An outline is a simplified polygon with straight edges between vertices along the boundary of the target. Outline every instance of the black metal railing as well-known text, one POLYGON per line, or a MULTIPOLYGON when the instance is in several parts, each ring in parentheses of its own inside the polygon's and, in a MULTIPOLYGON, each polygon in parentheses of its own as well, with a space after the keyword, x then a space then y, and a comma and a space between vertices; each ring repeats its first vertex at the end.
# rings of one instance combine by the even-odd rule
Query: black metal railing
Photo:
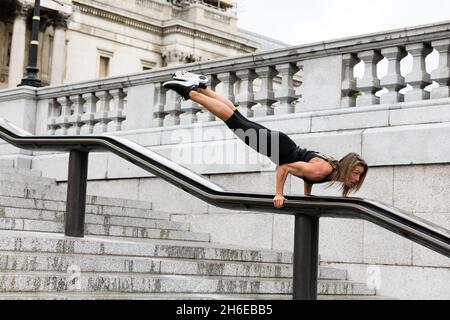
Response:
POLYGON ((228 209, 267 212, 281 214, 291 214, 295 216, 293 293, 293 299, 317 299, 317 286, 319 231, 319 217, 353 218, 366 220, 420 244, 450 258, 450 231, 432 223, 380 202, 358 198, 302 196, 286 196, 287 200, 283 208, 278 209, 273 206, 273 194, 229 192, 200 175, 168 159, 129 140, 112 136, 33 136, 0 117, 0 138, 19 148, 41 151, 70 151, 67 198, 67 208, 65 222, 65 232, 66 236, 84 237, 84 226, 88 157, 90 151, 109 151, 201 199, 212 205, 228 209))

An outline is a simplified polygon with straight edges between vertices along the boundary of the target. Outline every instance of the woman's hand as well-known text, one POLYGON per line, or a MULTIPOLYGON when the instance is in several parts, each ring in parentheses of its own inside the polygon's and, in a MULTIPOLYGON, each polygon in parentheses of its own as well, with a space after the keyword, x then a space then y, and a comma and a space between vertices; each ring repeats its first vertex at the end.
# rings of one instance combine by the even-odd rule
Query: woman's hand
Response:
POLYGON ((285 200, 286 200, 282 194, 278 194, 276 195, 275 196, 273 200, 274 204, 274 206, 277 208, 281 208, 283 205, 285 200))

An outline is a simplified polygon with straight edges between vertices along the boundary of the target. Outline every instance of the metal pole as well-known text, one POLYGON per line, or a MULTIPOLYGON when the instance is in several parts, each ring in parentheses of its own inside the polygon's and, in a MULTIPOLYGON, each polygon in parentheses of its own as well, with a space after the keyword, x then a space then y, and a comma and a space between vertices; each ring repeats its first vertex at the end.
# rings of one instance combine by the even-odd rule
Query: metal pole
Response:
POLYGON ((29 52, 28 66, 26 68, 27 72, 26 76, 22 80, 20 86, 24 86, 24 85, 36 87, 41 87, 42 85, 41 81, 38 77, 39 70, 37 67, 38 52, 39 42, 39 36, 40 14, 40 0, 35 0, 34 9, 34 13, 32 19, 32 33, 30 45, 29 52))
POLYGON ((85 152, 72 150, 70 153, 69 163, 68 178, 67 201, 65 223, 65 236, 82 237, 84 236, 84 224, 85 218, 86 196, 87 177, 88 167, 88 157, 89 153, 85 152))
POLYGON ((295 215, 294 255, 293 276, 293 300, 317 300, 318 265, 319 227, 319 218, 305 215, 295 215))

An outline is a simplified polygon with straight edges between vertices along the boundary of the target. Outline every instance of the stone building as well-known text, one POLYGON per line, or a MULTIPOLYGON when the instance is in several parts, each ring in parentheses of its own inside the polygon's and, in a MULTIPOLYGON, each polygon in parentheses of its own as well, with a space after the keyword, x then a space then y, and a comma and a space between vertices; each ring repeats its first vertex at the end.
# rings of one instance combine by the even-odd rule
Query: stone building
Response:
MULTIPOLYGON (((240 55, 253 52, 259 48, 267 47, 271 40, 263 37, 258 42, 258 35, 249 34, 237 28, 237 15, 230 1, 208 1, 116 0, 41 0, 40 39, 38 65, 43 85, 53 85, 132 73, 159 67, 240 55)), ((31 33, 31 20, 34 0, 6 0, 0 2, 0 42, 5 45, 0 46, 0 88, 11 88, 20 83, 27 63, 29 41, 31 33)), ((283 46, 281 42, 274 41, 270 48, 283 46)))

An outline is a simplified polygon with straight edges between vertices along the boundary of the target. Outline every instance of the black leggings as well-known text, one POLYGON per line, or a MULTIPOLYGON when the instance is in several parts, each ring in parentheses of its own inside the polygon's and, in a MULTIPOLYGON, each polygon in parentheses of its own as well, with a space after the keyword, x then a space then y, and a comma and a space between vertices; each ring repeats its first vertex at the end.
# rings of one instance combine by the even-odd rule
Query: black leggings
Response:
POLYGON ((224 122, 232 130, 233 130, 236 136, 243 141, 250 147, 260 153, 270 158, 274 163, 278 165, 292 162, 292 156, 297 146, 295 142, 282 132, 269 129, 255 122, 250 121, 245 117, 236 109, 231 117, 224 122))

